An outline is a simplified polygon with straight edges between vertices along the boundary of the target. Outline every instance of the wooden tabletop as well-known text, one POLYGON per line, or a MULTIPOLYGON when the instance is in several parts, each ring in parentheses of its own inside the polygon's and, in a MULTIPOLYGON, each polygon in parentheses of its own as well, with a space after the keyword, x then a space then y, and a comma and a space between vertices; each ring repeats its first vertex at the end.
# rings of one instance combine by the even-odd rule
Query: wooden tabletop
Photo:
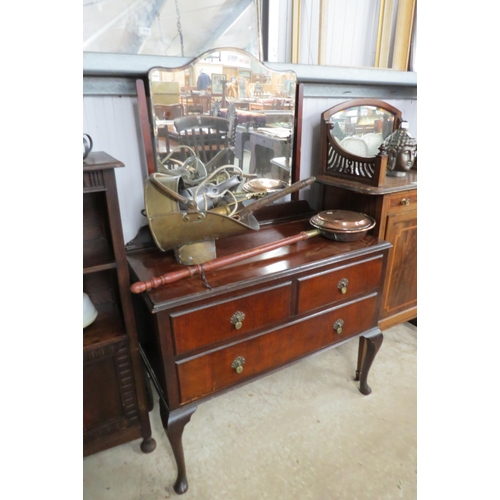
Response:
MULTIPOLYGON (((285 277, 298 268, 305 271, 321 260, 324 265, 370 253, 381 248, 389 248, 390 244, 372 236, 367 236, 357 242, 336 242, 320 236, 315 236, 308 240, 280 248, 234 264, 212 271, 206 272, 206 279, 212 288, 208 290, 200 276, 194 276, 144 292, 144 298, 152 313, 195 300, 204 299, 241 288, 241 282, 245 282, 245 286, 257 285, 265 281, 273 280, 285 277)), ((217 258, 253 248, 313 229, 308 220, 301 220, 249 231, 239 235, 220 239, 216 241, 217 258)), ((129 251, 127 255, 133 281, 144 281, 187 267, 176 262, 172 251, 163 252, 156 247, 129 251)))
POLYGON ((341 188, 365 194, 379 195, 402 191, 417 189, 417 170, 411 170, 403 177, 396 177, 386 176, 383 186, 372 186, 348 179, 344 179, 340 177, 336 177, 329 175, 321 175, 317 176, 317 181, 322 184, 341 188))
POLYGON ((114 158, 105 152, 98 151, 96 152, 90 152, 86 159, 83 160, 83 169, 88 171, 95 170, 102 170, 111 168, 115 168, 124 167, 124 163, 114 158))

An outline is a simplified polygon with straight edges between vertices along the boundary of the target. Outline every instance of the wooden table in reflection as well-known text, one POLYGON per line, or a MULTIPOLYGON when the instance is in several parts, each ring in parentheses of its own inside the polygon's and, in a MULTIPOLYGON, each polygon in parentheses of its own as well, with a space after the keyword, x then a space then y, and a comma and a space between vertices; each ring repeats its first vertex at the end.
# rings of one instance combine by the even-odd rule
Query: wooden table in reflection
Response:
POLYGON ((270 135, 258 129, 248 129, 238 126, 236 131, 235 150, 235 155, 238 159, 240 169, 243 165, 244 151, 247 142, 250 153, 249 173, 254 173, 260 176, 265 176, 265 173, 269 171, 272 165, 271 159, 278 157, 290 158, 290 139, 270 135))

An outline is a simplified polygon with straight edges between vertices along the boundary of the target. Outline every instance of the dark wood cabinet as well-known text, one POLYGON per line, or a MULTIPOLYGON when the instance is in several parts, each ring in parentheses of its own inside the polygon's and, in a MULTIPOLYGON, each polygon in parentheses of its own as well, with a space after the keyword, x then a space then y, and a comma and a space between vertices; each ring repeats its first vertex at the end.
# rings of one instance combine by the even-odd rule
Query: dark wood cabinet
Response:
MULTIPOLYGON (((191 416, 201 402, 282 368, 305 357, 355 338, 359 338, 359 353, 356 374, 362 394, 369 394, 371 390, 367 384, 368 371, 382 342, 382 334, 378 326, 379 310, 390 244, 371 235, 355 242, 341 243, 317 236, 256 256, 242 262, 147 290, 134 296, 140 342, 147 365, 160 396, 160 414, 177 463, 178 477, 174 488, 177 493, 184 493, 188 488, 182 441, 182 433, 191 416)), ((263 227, 259 230, 217 240, 217 256, 222 257, 261 246, 311 229, 309 218, 263 227)), ((155 245, 129 246, 127 256, 133 282, 142 282, 187 267, 177 263, 171 252, 161 252, 155 245)))
POLYGON ((379 327, 383 330, 400 323, 414 319, 417 315, 417 172, 413 170, 404 177, 386 177, 383 185, 375 187, 350 180, 320 175, 317 180, 322 185, 321 209, 344 209, 365 213, 375 218, 377 223, 372 234, 391 243, 393 246, 389 253, 387 271, 380 313, 379 327))
POLYGON ((156 443, 152 438, 145 387, 145 375, 140 357, 132 303, 129 290, 129 276, 125 253, 116 186, 114 169, 125 165, 103 152, 93 152, 83 161, 83 291, 88 294, 98 313, 94 322, 83 329, 83 440, 84 456, 142 437, 141 450, 148 453, 155 449, 156 443))

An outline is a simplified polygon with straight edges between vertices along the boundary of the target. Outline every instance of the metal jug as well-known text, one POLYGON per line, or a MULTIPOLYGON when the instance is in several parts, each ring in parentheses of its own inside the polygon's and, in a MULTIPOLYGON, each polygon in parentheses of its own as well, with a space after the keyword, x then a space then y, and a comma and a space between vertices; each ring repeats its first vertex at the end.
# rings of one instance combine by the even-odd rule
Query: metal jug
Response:
POLYGON ((83 160, 85 160, 88 156, 91 151, 93 146, 93 142, 91 137, 87 134, 83 134, 83 160))

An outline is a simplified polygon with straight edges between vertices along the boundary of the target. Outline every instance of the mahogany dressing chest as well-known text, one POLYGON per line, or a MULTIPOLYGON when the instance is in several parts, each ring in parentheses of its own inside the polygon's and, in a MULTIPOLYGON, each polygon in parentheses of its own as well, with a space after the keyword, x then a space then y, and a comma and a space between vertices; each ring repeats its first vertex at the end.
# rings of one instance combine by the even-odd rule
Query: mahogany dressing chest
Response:
MULTIPOLYGON (((359 337, 359 352, 355 378, 359 381, 361 394, 369 394, 371 390, 367 383, 368 372, 383 338, 378 326, 379 312, 390 244, 373 236, 367 236, 356 242, 335 242, 318 235, 308 240, 280 248, 232 265, 155 288, 133 296, 142 356, 150 377, 160 396, 160 410, 162 421, 176 460, 178 475, 174 488, 177 493, 184 493, 188 487, 182 440, 183 430, 199 404, 208 399, 285 367, 303 358, 359 337)), ((308 217, 291 221, 271 224, 259 230, 217 240, 217 257, 253 248, 311 229, 308 217)), ((143 281, 186 267, 176 262, 172 253, 160 251, 156 246, 140 245, 130 242, 127 255, 132 282, 143 281)))

